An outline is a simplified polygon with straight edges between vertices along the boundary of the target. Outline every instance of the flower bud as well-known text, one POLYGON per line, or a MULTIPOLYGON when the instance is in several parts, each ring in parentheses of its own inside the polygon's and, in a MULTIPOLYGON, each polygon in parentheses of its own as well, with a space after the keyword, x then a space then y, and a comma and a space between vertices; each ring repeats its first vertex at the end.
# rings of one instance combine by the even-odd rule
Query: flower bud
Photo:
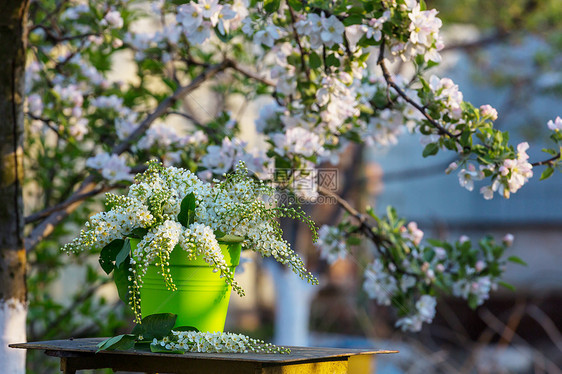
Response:
POLYGON ((498 118, 498 114, 496 109, 491 106, 487 104, 486 105, 482 105, 480 108, 481 115, 484 117, 486 117, 494 121, 498 118))
POLYGON ((502 240, 505 246, 509 247, 513 244, 514 238, 515 237, 511 234, 509 233, 505 235, 502 240))
POLYGON ((481 272, 486 266, 486 265, 483 261, 479 260, 480 261, 477 261, 475 265, 475 269, 477 272, 481 272))

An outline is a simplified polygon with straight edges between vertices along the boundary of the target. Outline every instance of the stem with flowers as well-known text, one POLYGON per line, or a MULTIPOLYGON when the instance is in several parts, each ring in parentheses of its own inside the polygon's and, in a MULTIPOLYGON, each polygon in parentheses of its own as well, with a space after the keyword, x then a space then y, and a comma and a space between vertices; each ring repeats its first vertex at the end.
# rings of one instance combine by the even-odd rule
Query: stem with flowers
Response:
POLYGON ((424 234, 413 221, 407 224, 405 220, 398 217, 394 209, 389 208, 385 217, 378 217, 371 208, 367 208, 367 215, 362 214, 349 205, 347 201, 324 188, 320 188, 319 192, 327 196, 335 197, 339 204, 359 225, 345 219, 336 226, 322 226, 319 231, 319 239, 316 245, 324 259, 331 264, 342 258, 354 258, 350 248, 361 244, 364 237, 376 248, 377 253, 369 264, 358 263, 366 273, 362 289, 381 306, 394 306, 399 317, 395 325, 405 331, 417 332, 421 330, 423 323, 431 323, 436 313, 436 297, 442 294, 451 295, 465 299, 473 310, 488 299, 490 292, 500 285, 512 289, 514 288, 501 280, 507 261, 525 265, 521 259, 515 256, 504 258, 504 251, 513 243, 513 237, 509 234, 498 244, 493 237, 488 236, 473 244, 469 238, 464 236, 451 243, 442 240, 428 239, 422 243, 424 234))

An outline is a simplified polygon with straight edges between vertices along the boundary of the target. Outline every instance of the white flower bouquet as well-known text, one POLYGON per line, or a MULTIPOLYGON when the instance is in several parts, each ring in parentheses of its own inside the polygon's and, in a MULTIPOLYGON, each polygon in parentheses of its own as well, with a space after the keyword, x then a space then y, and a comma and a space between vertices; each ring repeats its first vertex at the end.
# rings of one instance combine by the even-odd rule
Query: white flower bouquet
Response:
POLYGON ((202 258, 216 270, 225 281, 240 295, 244 295, 244 291, 237 283, 231 270, 225 262, 219 246, 219 241, 241 241, 242 248, 254 251, 265 257, 273 256, 278 262, 285 264, 302 278, 316 285, 318 281, 306 269, 301 259, 283 238, 278 218, 283 217, 298 219, 309 225, 316 240, 316 226, 301 208, 288 207, 279 205, 273 188, 250 176, 242 161, 233 173, 226 175, 224 180, 206 184, 190 171, 173 167, 166 168, 156 161, 151 161, 144 173, 137 175, 126 197, 108 193, 105 198, 108 211, 99 213, 91 217, 78 237, 63 247, 68 253, 102 248, 99 263, 108 274, 115 270, 115 278, 122 299, 127 300, 134 312, 136 322, 141 323, 140 292, 148 266, 152 264, 161 267, 161 273, 168 289, 174 290, 175 286, 168 267, 171 252, 176 248, 181 248, 189 259, 202 258), (137 246, 130 246, 130 238, 137 238, 137 246))

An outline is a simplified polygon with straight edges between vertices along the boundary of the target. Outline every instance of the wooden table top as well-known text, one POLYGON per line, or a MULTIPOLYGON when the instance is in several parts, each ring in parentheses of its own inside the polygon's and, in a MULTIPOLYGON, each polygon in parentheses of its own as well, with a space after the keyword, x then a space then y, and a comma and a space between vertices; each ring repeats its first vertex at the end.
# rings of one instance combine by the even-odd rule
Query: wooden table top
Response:
MULTIPOLYGON (((159 357, 174 357, 178 358, 183 357, 187 359, 198 359, 261 363, 271 363, 284 364, 341 358, 359 355, 369 355, 378 354, 397 353, 399 351, 385 350, 334 348, 288 347, 292 350, 290 354, 239 353, 187 353, 179 355, 177 354, 155 353, 139 350, 115 351, 100 351, 100 353, 113 355, 159 357)), ((107 338, 82 338, 78 339, 57 340, 12 344, 8 345, 13 348, 45 350, 46 351, 57 351, 61 353, 91 353, 95 353, 98 348, 96 345, 107 338)))

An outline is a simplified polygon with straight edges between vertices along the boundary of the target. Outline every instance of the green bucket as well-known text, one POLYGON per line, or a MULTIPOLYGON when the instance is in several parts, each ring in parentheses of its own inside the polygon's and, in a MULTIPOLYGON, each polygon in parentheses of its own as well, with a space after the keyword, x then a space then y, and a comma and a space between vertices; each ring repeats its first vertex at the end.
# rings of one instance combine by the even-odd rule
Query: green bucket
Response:
MULTIPOLYGON (((170 273, 177 288, 176 292, 167 289, 164 279, 158 272, 161 268, 150 264, 143 280, 143 285, 140 291, 142 316, 160 313, 172 313, 178 315, 175 326, 192 326, 203 332, 223 332, 232 288, 221 278, 219 273, 201 257, 188 261, 186 252, 177 245, 170 255, 170 273)), ((222 253, 227 264, 233 272, 239 263, 242 243, 238 242, 219 242, 222 253)), ((140 239, 130 239, 132 249, 135 249, 140 239)))

